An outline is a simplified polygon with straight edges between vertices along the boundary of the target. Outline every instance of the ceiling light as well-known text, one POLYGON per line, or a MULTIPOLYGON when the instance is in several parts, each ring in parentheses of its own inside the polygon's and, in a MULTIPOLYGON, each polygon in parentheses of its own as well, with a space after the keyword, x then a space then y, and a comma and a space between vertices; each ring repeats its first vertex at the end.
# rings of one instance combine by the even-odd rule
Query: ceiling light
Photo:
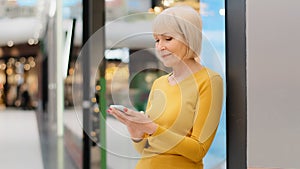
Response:
POLYGON ((36 41, 32 38, 30 38, 29 40, 28 38, 28 43, 29 45, 33 45, 35 42, 36 41))
POLYGON ((54 17, 56 10, 56 1, 55 0, 51 0, 50 3, 49 11, 49 15, 51 18, 54 17))
POLYGON ((171 6, 172 3, 173 5, 174 1, 175 0, 163 0, 162 3, 163 5, 167 7, 171 6))
POLYGON ((161 12, 162 12, 163 9, 161 7, 155 6, 154 9, 154 13, 157 14, 161 12))
POLYGON ((219 14, 222 16, 225 16, 225 9, 223 8, 219 10, 219 14))
POLYGON ((39 43, 39 40, 38 39, 34 39, 34 43, 35 45, 39 43))
POLYGON ((7 42, 7 46, 10 47, 12 47, 14 44, 15 43, 11 40, 7 42))

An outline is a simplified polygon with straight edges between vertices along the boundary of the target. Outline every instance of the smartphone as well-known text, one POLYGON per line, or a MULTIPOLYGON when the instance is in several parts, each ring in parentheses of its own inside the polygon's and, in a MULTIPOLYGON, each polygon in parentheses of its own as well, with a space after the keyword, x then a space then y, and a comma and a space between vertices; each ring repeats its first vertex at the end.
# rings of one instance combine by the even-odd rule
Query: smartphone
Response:
POLYGON ((122 105, 110 105, 111 108, 114 108, 122 112, 124 112, 124 110, 126 107, 122 105))

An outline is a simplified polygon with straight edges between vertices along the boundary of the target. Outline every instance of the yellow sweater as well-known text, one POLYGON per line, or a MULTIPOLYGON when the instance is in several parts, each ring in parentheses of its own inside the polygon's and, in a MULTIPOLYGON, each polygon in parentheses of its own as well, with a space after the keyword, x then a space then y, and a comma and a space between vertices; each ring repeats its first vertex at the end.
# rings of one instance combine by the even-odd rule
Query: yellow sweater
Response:
POLYGON ((150 93, 146 112, 154 122, 159 125, 157 131, 150 136, 146 136, 140 143, 133 143, 136 149, 142 156, 136 166, 136 169, 203 169, 203 165, 202 160, 207 152, 213 140, 218 126, 222 108, 223 96, 223 82, 221 76, 207 68, 203 68, 186 78, 175 85, 170 85, 168 81, 168 74, 159 78, 154 82, 150 93))

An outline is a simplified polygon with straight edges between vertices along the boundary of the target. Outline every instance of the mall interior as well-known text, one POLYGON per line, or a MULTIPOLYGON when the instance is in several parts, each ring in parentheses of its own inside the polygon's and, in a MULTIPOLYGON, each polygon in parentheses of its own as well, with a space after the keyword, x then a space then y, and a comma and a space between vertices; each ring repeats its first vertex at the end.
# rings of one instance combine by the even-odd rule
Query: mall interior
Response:
MULTIPOLYGON (((94 0, 87 1, 72 0, 0 0, 0 165, 0 169, 100 169, 133 169, 140 156, 134 149, 125 126, 106 113, 107 107, 112 104, 121 104, 141 111, 145 110, 148 95, 153 81, 171 70, 162 65, 155 56, 154 41, 151 32, 151 22, 160 12, 169 7, 182 4, 192 6, 202 16, 204 37, 202 56, 204 65, 210 67, 239 86, 248 85, 237 95, 224 85, 225 90, 229 89, 227 93, 230 98, 236 97, 240 101, 238 106, 246 105, 239 115, 230 115, 239 126, 227 125, 232 102, 225 99, 221 119, 215 140, 204 160, 205 169, 240 169, 245 168, 232 164, 235 159, 244 166, 253 169, 300 169, 300 164, 296 157, 300 150, 298 145, 300 129, 298 122, 300 108, 294 99, 282 107, 289 107, 290 113, 283 118, 279 109, 271 112, 277 115, 269 120, 270 112, 265 110, 270 104, 259 104, 274 98, 276 86, 270 87, 268 98, 262 99, 258 95, 262 92, 256 82, 260 80, 264 88, 277 78, 272 76, 268 79, 263 78, 261 72, 268 72, 257 62, 269 54, 264 49, 260 54, 260 42, 274 42, 268 38, 283 28, 261 22, 262 18, 275 18, 258 7, 268 3, 264 1, 208 0, 94 0), (238 29, 243 22, 225 22, 225 13, 228 9, 241 15, 230 15, 235 20, 244 19, 244 24, 241 40, 246 43, 246 34, 248 35, 247 46, 238 42, 234 48, 244 52, 236 64, 247 63, 247 76, 236 81, 231 79, 232 75, 236 80, 241 73, 232 73, 231 69, 237 72, 240 67, 246 73, 246 67, 234 66, 226 70, 226 64, 231 63, 227 55, 231 48, 231 35, 225 38, 226 31, 238 29), (270 34, 260 32, 251 25, 257 25, 274 30, 270 34), (288 137, 286 145, 275 150, 276 144, 288 137), (285 119, 281 125, 276 125, 279 119, 285 119), (283 158, 275 156, 275 152, 283 154, 283 158), (268 121, 270 127, 266 127, 264 119, 268 121), (275 142, 278 133, 283 135, 275 142), (257 118, 260 111, 263 118, 257 118), (234 142, 235 138, 244 142, 234 142), (261 17, 261 20, 252 19, 261 17), (269 137, 264 133, 269 132, 269 137)), ((299 3, 295 1, 281 5, 279 1, 269 11, 286 11, 285 17, 291 17, 295 20, 300 19, 299 13, 290 14, 299 3)), ((296 83, 283 85, 287 90, 281 92, 279 99, 295 98, 299 91, 300 81, 293 79, 296 83), (293 93, 289 89, 296 89, 293 93)), ((290 80, 300 72, 298 67, 292 66, 299 61, 299 57, 293 57, 294 49, 285 55, 290 58, 289 67, 295 72, 283 77, 290 80)), ((290 32, 299 32, 300 28, 299 22, 285 21, 285 25, 290 25, 294 27, 290 32)), ((295 46, 299 33, 285 41, 295 46)), ((275 65, 277 53, 272 53, 273 59, 270 68, 275 65)), ((234 35, 239 35, 238 30, 234 35)), ((235 91, 240 89, 236 86, 235 91)), ((276 100, 281 103, 285 101, 276 100)))
MULTIPOLYGON (((139 156, 133 147, 124 126, 106 113, 107 106, 116 103, 133 107, 138 110, 144 110, 151 85, 156 78, 167 73, 169 68, 163 67, 156 57, 154 51, 154 40, 151 34, 151 20, 164 9, 174 5, 183 4, 190 5, 200 12, 200 2, 195 0, 191 1, 121 0, 89 1, 69 0, 60 1, 46 0, 0 0, 0 104, 1 110, 0 117, 1 139, 0 168, 17 169, 21 168, 40 169, 93 169, 97 168, 106 169, 134 168, 139 156), (103 57, 94 55, 92 50, 88 60, 86 54, 91 44, 97 44, 96 53, 103 53, 103 57), (82 64, 89 68, 83 68, 82 64)), ((207 168, 224 168, 226 159, 225 127, 223 127, 207 161, 207 168)), ((224 2, 220 1, 217 7, 217 14, 223 20, 224 2)), ((224 28, 224 20, 219 27, 224 28)))

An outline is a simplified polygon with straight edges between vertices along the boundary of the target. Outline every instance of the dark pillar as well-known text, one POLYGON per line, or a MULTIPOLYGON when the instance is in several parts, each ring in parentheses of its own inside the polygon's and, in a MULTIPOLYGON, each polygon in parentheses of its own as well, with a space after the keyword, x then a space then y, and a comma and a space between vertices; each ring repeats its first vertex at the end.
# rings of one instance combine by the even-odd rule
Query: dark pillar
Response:
MULTIPOLYGON (((84 130, 83 131, 83 169, 90 169, 91 157, 91 148, 92 142, 89 136, 91 129, 91 123, 90 117, 92 113, 90 109, 90 99, 95 96, 91 96, 91 86, 96 85, 91 83, 90 75, 91 71, 91 62, 94 56, 94 52, 89 50, 91 47, 88 42, 88 50, 84 52, 84 59, 82 59, 82 66, 83 74, 82 72, 83 80, 83 126, 84 130)), ((85 45, 89 38, 105 24, 105 5, 104 0, 91 0, 87 1, 83 0, 82 2, 83 6, 83 41, 82 45, 85 45)), ((104 36, 99 36, 103 39, 99 39, 100 45, 99 44, 100 51, 97 55, 103 55, 104 53, 105 45, 104 47, 105 41, 104 36)), ((103 33, 104 35, 104 30, 103 33)))
MULTIPOLYGON (((90 169, 91 155, 91 141, 89 137, 89 133, 86 133, 90 131, 90 121, 89 116, 90 118, 90 111, 88 107, 88 106, 84 107, 83 108, 83 141, 82 145, 83 151, 82 156, 82 168, 85 169, 90 169)), ((90 17, 89 13, 90 3, 91 2, 83 0, 82 2, 83 8, 83 16, 82 20, 83 24, 83 32, 82 45, 83 45, 87 42, 89 37, 90 37, 90 17)), ((87 53, 85 54, 86 58, 82 59, 82 63, 83 75, 82 73, 83 79, 83 102, 84 102, 90 99, 89 92, 90 94, 89 83, 90 81, 88 76, 85 75, 88 74, 89 70, 89 54, 87 53)))
POLYGON ((225 0, 226 20, 226 63, 227 103, 226 107, 227 121, 227 168, 230 169, 247 169, 247 149, 246 145, 247 141, 247 98, 246 67, 246 0, 225 0))

